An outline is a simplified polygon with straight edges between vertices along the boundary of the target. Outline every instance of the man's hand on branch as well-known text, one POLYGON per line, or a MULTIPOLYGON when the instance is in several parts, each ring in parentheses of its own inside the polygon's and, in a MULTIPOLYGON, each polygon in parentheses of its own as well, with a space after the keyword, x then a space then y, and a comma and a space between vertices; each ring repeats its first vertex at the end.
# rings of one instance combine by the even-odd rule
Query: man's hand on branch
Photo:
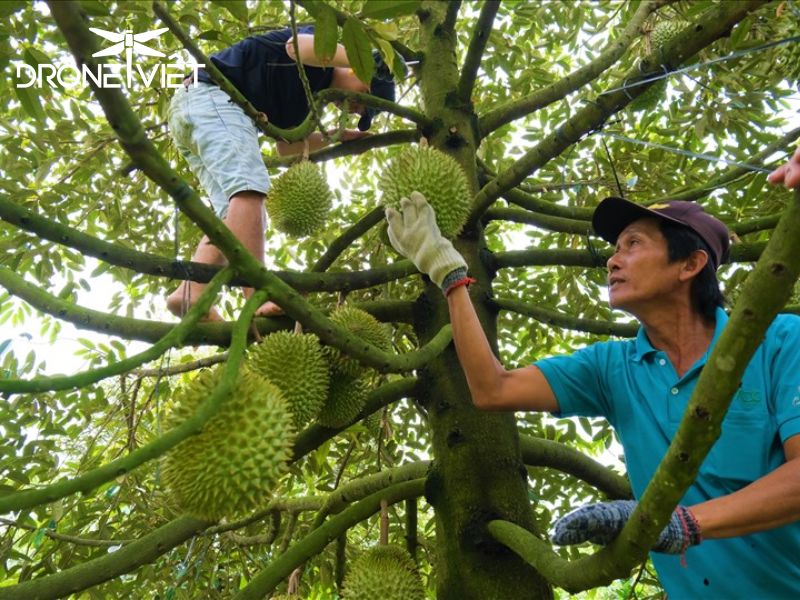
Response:
MULTIPOLYGON (((567 514, 555 523, 551 538, 554 543, 560 545, 569 545, 590 541, 597 544, 606 545, 616 538, 636 508, 637 502, 632 500, 619 500, 583 506, 567 514)), ((682 554, 689 547, 699 544, 702 539, 699 526, 694 516, 687 507, 678 506, 674 511, 670 520, 653 546, 652 551, 670 554, 682 554)))
POLYGON ((800 187, 800 148, 798 148, 790 160, 786 163, 769 174, 768 181, 773 184, 778 184, 783 183, 786 188, 790 189, 800 187))
POLYGON ((411 260, 417 267, 419 271, 428 275, 435 284, 446 290, 452 282, 457 281, 466 277, 467 267, 465 260, 453 246, 451 242, 442 236, 437 224, 434 211, 420 192, 411 192, 410 198, 402 198, 400 212, 388 206, 385 211, 388 224, 388 235, 393 247, 401 254, 411 260))

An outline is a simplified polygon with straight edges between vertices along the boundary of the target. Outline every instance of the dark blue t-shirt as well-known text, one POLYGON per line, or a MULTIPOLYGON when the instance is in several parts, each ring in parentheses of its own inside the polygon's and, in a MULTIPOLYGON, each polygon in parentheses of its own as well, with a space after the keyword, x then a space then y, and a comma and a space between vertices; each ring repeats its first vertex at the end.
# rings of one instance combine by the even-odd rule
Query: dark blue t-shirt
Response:
MULTIPOLYGON (((309 113, 309 107, 298 72, 297 63, 287 55, 285 44, 293 34, 289 28, 249 37, 232 46, 212 55, 210 59, 257 110, 266 114, 270 123, 282 128, 293 127, 302 123, 309 113)), ((313 93, 329 87, 334 69, 304 66, 313 93)), ((298 33, 313 33, 313 26, 298 27, 298 33)), ((210 78, 201 70, 198 76, 199 81, 211 82, 210 78)))

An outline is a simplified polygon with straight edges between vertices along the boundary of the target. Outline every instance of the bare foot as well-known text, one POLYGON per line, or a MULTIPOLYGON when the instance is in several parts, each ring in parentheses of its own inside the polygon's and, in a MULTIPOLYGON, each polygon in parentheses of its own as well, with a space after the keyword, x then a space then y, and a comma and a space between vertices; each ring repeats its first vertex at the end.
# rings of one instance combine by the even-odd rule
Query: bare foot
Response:
POLYGON ((269 301, 264 304, 256 311, 255 316, 260 317, 271 317, 280 316, 285 314, 283 310, 276 303, 269 301))
MULTIPOLYGON (((167 308, 174 315, 182 318, 194 304, 191 298, 197 298, 199 294, 192 294, 187 288, 187 284, 184 282, 174 291, 167 297, 167 308)), ((221 322, 224 320, 213 306, 200 320, 202 322, 221 322)))

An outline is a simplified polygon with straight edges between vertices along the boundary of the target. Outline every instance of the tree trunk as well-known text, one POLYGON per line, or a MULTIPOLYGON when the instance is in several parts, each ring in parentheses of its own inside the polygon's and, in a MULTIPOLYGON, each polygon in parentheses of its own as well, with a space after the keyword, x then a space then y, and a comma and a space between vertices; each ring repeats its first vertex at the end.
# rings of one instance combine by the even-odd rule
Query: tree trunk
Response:
MULTIPOLYGON (((480 412, 475 408, 453 346, 432 361, 423 375, 424 391, 420 400, 428 410, 434 460, 426 485, 426 498, 435 509, 437 530, 437 597, 441 599, 552 598, 552 588, 533 569, 487 535, 486 525, 491 519, 504 518, 534 532, 533 515, 527 492, 527 474, 521 459, 518 435, 513 414, 480 412)), ((471 103, 458 101, 454 92, 458 88, 459 74, 455 50, 455 35, 444 23, 447 2, 425 2, 420 13, 422 42, 425 55, 419 75, 426 113, 436 124, 434 131, 427 132, 430 144, 450 154, 464 167, 474 191, 478 188, 475 167, 476 134, 471 103)), ((463 233, 457 245, 470 265, 470 273, 480 281, 471 290, 476 309, 492 346, 496 348, 496 316, 487 301, 493 275, 479 260, 485 242, 479 227, 463 233)), ((435 285, 430 285, 415 305, 415 329, 421 341, 428 339, 450 320, 445 300, 435 285)))

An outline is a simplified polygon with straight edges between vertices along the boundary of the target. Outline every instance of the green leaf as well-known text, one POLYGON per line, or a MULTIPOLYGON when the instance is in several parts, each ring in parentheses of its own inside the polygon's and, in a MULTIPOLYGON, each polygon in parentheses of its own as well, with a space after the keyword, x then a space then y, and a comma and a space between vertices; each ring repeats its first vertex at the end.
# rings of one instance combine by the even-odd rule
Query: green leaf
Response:
POLYGON ((81 0, 80 3, 82 9, 90 16, 107 16, 111 14, 111 8, 99 0, 81 0))
POLYGON ((0 3, 0 18, 6 18, 10 16, 14 13, 20 10, 25 8, 28 3, 23 0, 5 0, 0 3))
POLYGON ((331 61, 336 53, 338 42, 338 26, 335 13, 332 8, 325 4, 321 4, 318 8, 316 15, 314 37, 314 51, 318 58, 326 63, 331 61))
POLYGON ((371 42, 362 25, 357 19, 352 18, 348 18, 343 27, 343 43, 345 47, 350 65, 357 77, 362 81, 366 83, 370 82, 374 73, 375 67, 371 52, 371 42))
POLYGON ((37 89, 32 87, 26 88, 19 88, 15 87, 14 90, 18 99, 26 113, 32 118, 40 122, 44 122, 46 118, 44 111, 41 105, 40 98, 37 89))
POLYGON ((248 23, 248 9, 245 0, 213 0, 215 4, 223 7, 235 18, 245 23, 248 23))
POLYGON ((412 14, 420 7, 421 0, 367 0, 361 12, 360 16, 364 18, 383 19, 394 18, 400 16, 412 14))

